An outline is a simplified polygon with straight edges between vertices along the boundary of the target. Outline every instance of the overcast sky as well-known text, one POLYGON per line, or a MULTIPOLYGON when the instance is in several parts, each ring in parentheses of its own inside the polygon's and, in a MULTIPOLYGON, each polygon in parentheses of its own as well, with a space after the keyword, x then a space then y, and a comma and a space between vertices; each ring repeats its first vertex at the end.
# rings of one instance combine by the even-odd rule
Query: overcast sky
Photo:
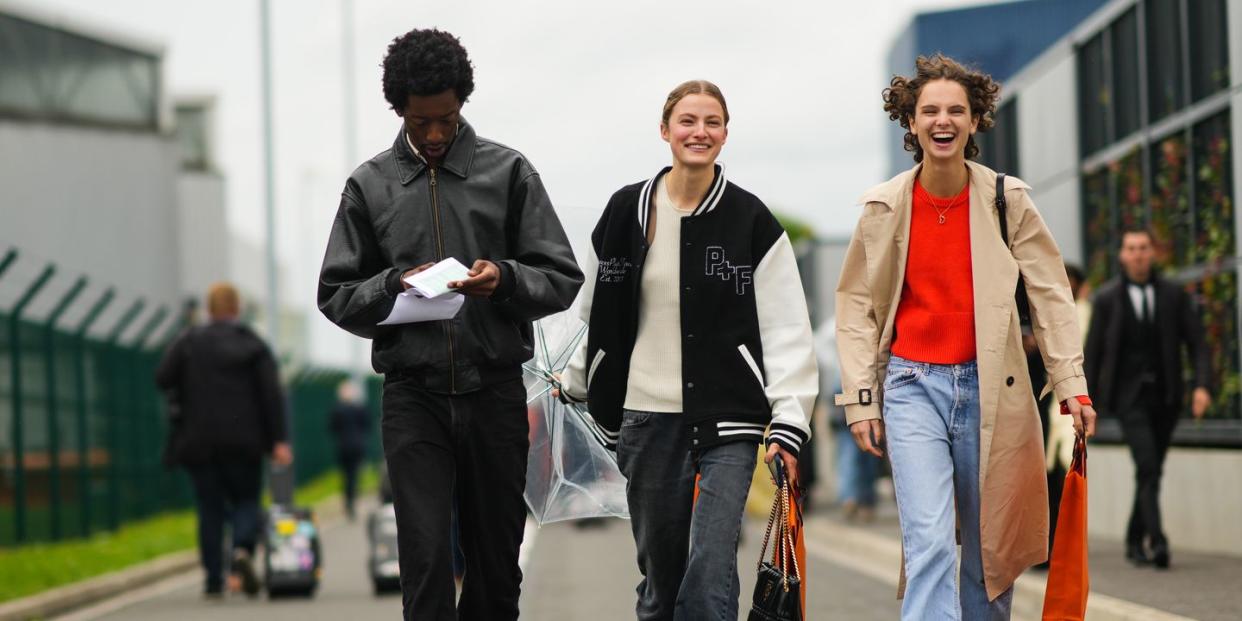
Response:
MULTIPOLYGON (((272 0, 272 28, 279 249, 296 283, 288 288, 313 311, 314 281, 345 176, 355 165, 390 146, 400 125, 381 95, 380 64, 388 42, 411 28, 436 27, 458 34, 474 62, 477 88, 463 112, 480 134, 520 150, 535 164, 574 242, 583 241, 608 196, 619 186, 648 177, 672 157, 658 134, 659 113, 668 90, 685 79, 708 78, 723 88, 731 113, 730 135, 720 159, 728 165, 730 179, 761 197, 771 208, 803 218, 825 236, 848 236, 858 212, 854 201, 868 186, 882 180, 886 138, 880 94, 889 77, 884 64, 888 49, 915 12, 978 3, 965 0, 891 0, 776 2, 632 0, 609 2, 575 0, 402 2, 387 0, 355 0, 355 93, 343 93, 342 0, 272 0), (352 151, 345 146, 344 97, 355 101, 358 139, 352 151)), ((227 180, 230 227, 256 242, 263 238, 258 1, 252 0, 38 0, 42 9, 164 45, 166 82, 170 93, 217 96, 216 164, 227 180)))

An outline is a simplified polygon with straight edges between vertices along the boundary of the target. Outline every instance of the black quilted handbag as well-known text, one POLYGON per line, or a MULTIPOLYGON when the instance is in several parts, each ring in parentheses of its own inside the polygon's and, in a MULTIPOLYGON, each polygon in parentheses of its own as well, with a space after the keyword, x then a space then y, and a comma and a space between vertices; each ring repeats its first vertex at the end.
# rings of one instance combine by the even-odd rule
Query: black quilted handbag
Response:
POLYGON ((790 527, 791 493, 789 482, 784 476, 780 476, 761 551, 756 585, 748 621, 802 621, 801 600, 801 580, 795 554, 795 544, 790 527), (766 559, 768 546, 774 531, 776 535, 771 560, 766 559))

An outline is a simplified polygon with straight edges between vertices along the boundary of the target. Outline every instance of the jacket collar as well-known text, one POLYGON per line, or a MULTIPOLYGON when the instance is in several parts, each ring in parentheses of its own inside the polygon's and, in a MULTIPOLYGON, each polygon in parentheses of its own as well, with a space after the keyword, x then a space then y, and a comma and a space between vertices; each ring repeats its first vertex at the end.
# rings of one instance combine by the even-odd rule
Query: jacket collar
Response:
MULTIPOLYGON (((717 162, 715 166, 714 178, 708 190, 700 203, 688 217, 701 216, 714 210, 719 204, 727 182, 724 164, 717 162)), ((648 222, 650 209, 654 199, 653 195, 659 180, 673 168, 669 165, 644 183, 639 194, 637 212, 639 225, 645 237, 648 233, 648 222)))
MULTIPOLYGON (((468 177, 478 137, 472 127, 465 119, 461 119, 457 133, 440 167, 462 178, 468 177)), ((412 151, 407 141, 403 125, 397 135, 393 145, 393 151, 400 181, 403 185, 407 184, 429 167, 424 160, 412 151)))
MULTIPOLYGON (((900 206, 909 204, 913 193, 913 185, 922 165, 921 163, 870 189, 859 200, 859 204, 878 203, 886 206, 892 211, 900 206)), ((997 173, 985 166, 968 159, 966 163, 969 173, 969 181, 972 196, 980 196, 984 205, 993 205, 995 200, 995 184, 997 173)), ((1016 177, 1006 176, 1006 191, 1019 188, 1030 190, 1029 186, 1016 177)))

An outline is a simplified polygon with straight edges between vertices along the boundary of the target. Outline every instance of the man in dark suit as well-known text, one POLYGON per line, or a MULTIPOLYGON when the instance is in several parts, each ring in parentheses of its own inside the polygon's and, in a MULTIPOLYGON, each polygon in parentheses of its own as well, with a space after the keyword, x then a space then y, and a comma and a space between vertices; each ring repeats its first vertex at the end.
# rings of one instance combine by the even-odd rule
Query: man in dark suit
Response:
POLYGON ((1194 371, 1192 414, 1201 419, 1210 405, 1209 381, 1210 365, 1198 311, 1189 294, 1178 285, 1161 280, 1152 269, 1155 242, 1150 230, 1138 229, 1123 232, 1119 257, 1123 274, 1102 286, 1096 296, 1085 351, 1085 372, 1098 408, 1119 420, 1136 468, 1136 493, 1126 536, 1126 558, 1134 564, 1154 563, 1159 569, 1169 567, 1169 547, 1162 527, 1159 506, 1159 489, 1163 465, 1184 401, 1181 347, 1185 346, 1194 371))
POLYGON ((226 522, 232 525, 232 548, 229 587, 255 596, 260 587, 252 559, 259 532, 259 503, 262 484, 262 458, 269 455, 276 464, 288 465, 293 459, 285 424, 283 398, 275 358, 265 343, 239 320, 240 302, 237 290, 227 283, 215 283, 206 297, 210 323, 184 331, 167 349, 156 372, 156 384, 174 395, 181 411, 168 453, 168 462, 186 467, 194 486, 198 517, 198 539, 202 564, 207 574, 204 595, 212 599, 224 596, 223 533, 226 522))

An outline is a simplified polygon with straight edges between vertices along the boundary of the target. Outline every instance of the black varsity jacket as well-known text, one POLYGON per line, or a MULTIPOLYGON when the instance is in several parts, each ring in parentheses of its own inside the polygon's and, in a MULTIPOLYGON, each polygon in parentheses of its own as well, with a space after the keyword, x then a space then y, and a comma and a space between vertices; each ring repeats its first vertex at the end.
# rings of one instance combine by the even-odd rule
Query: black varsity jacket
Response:
MULTIPOLYGON (((717 165, 715 180, 695 212, 680 220, 680 258, 683 415, 693 450, 736 441, 776 442, 796 456, 808 437, 811 409, 818 390, 818 374, 807 307, 791 243, 782 226, 758 198, 726 180, 722 166, 717 165)), ((619 436, 631 357, 638 333, 641 275, 648 248, 648 220, 658 179, 671 169, 667 167, 652 179, 622 188, 613 195, 593 232, 579 311, 589 330, 562 377, 563 399, 587 403, 598 440, 613 449, 619 436)))

